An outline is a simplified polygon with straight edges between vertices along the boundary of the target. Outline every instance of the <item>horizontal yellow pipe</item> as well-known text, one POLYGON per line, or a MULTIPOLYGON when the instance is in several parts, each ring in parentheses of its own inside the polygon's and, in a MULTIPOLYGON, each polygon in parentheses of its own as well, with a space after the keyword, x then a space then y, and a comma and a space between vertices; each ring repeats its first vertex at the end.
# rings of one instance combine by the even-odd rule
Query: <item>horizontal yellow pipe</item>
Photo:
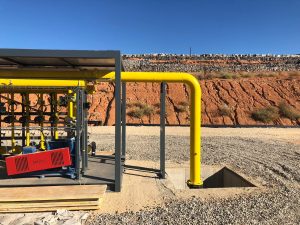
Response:
MULTIPOLYGON (((190 179, 188 180, 188 184, 193 187, 200 187, 204 184, 201 179, 201 90, 200 85, 197 79, 193 76, 187 73, 165 72, 121 72, 121 80, 127 82, 161 82, 182 83, 186 83, 191 89, 190 123, 190 179)), ((99 81, 107 81, 115 79, 115 74, 112 72, 102 77, 99 81)))
POLYGON ((82 80, 57 80, 45 79, 47 80, 41 79, 0 79, 0 87, 5 87, 13 86, 22 87, 67 87, 78 86, 85 87, 86 85, 86 81, 82 80))
POLYGON ((18 69, 14 70, 10 69, 1 69, 0 72, 0 78, 12 78, 30 79, 34 78, 43 79, 53 79, 60 80, 58 79, 68 80, 72 80, 76 79, 81 80, 88 80, 100 78, 109 73, 109 71, 89 70, 56 70, 50 69, 46 70, 38 69, 35 70, 31 69, 18 69))

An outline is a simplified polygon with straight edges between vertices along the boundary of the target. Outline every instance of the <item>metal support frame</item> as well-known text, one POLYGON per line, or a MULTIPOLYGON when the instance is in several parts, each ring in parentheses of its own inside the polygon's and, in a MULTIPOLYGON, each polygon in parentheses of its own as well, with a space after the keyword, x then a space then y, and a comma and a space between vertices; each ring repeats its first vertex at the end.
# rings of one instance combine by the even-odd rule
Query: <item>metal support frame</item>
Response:
MULTIPOLYGON (((26 115, 25 114, 25 112, 26 108, 25 110, 26 95, 25 93, 21 93, 22 101, 22 107, 21 112, 22 110, 22 116, 26 115)), ((23 122, 22 125, 22 146, 25 146, 26 142, 26 138, 25 125, 26 123, 23 122)))
MULTIPOLYGON (((2 145, 2 122, 1 124, 2 118, 2 111, 0 114, 0 148, 2 145)), ((0 94, 0 106, 2 102, 2 97, 0 94)))
POLYGON ((121 189, 122 177, 123 168, 122 170, 121 151, 121 146, 122 148, 121 139, 121 57, 120 52, 115 58, 115 191, 120 193, 121 189))
MULTIPOLYGON (((42 70, 35 70, 35 66, 34 61, 25 65, 29 70, 18 69, 10 71, 9 69, 0 71, 1 81, 1 86, 6 87, 15 86, 21 88, 31 87, 31 90, 48 87, 51 82, 55 79, 55 86, 63 93, 66 87, 72 88, 77 86, 76 93, 78 93, 77 99, 76 120, 76 127, 74 130, 76 133, 76 167, 77 171, 76 178, 80 179, 81 174, 79 170, 82 164, 83 171, 87 166, 87 159, 86 155, 87 151, 81 152, 87 150, 86 143, 83 143, 87 136, 86 131, 87 121, 83 121, 86 116, 85 112, 80 112, 82 109, 82 102, 84 102, 84 94, 81 96, 83 89, 87 84, 86 80, 93 80, 100 79, 108 73, 107 71, 115 71, 115 85, 115 183, 114 187, 115 191, 121 191, 123 169, 122 156, 125 157, 126 151, 126 88, 124 83, 121 88, 121 72, 122 68, 121 61, 121 55, 120 51, 88 51, 42 50, 36 50, 0 49, 0 58, 8 58, 15 61, 16 64, 22 64, 17 59, 24 57, 39 58, 45 63, 39 66, 43 68, 42 70), (42 60, 44 58, 55 58, 59 61, 67 63, 64 67, 68 68, 73 67, 76 69, 88 65, 78 63, 74 65, 68 61, 68 58, 101 59, 108 60, 106 65, 99 66, 99 68, 105 67, 113 69, 96 72, 75 70, 73 71, 65 70, 49 71, 47 67, 49 62, 42 60), (123 101, 121 104, 121 95, 123 101), (62 76, 65 80, 61 80, 62 76), (123 106, 123 114, 121 110, 123 106), (36 80, 37 76, 40 79, 36 80), (79 78, 74 80, 75 77, 79 78)), ((12 90, 8 89, 8 92, 12 90)))
POLYGON ((125 160, 126 158, 126 82, 122 82, 122 113, 121 117, 122 121, 122 159, 125 160))
POLYGON ((160 86, 160 177, 163 179, 165 179, 165 108, 166 90, 166 83, 164 82, 162 82, 160 86))
MULTIPOLYGON (((87 143, 88 136, 87 131, 88 133, 88 117, 87 119, 88 113, 88 108, 84 107, 83 114, 83 139, 85 152, 83 172, 85 172, 88 167, 88 141, 87 143)), ((83 103, 86 104, 87 104, 87 95, 86 91, 83 91, 83 103)))
MULTIPOLYGON (((51 138, 54 139, 54 123, 55 122, 51 121, 51 138)), ((54 115, 55 113, 54 105, 52 104, 51 103, 50 108, 51 115, 54 115)), ((54 93, 50 93, 50 101, 53 102, 54 100, 54 93)), ((56 99, 55 100, 56 102, 56 99)))
POLYGON ((83 155, 81 154, 82 148, 81 138, 82 128, 82 90, 78 88, 75 93, 76 93, 76 137, 75 160, 76 166, 75 164, 76 172, 76 179, 80 179, 81 178, 80 163, 82 159, 81 156, 83 155))

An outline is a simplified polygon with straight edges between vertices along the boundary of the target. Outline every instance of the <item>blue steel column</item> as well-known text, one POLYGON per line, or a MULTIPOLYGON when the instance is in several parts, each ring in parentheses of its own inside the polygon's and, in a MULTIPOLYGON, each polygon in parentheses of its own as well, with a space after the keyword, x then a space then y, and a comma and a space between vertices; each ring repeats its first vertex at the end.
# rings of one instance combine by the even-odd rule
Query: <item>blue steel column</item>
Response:
POLYGON ((115 191, 120 193, 121 189, 122 177, 121 152, 121 90, 121 59, 120 52, 115 58, 115 191))
POLYGON ((160 88, 161 88, 160 93, 160 174, 161 178, 165 179, 165 107, 166 89, 166 83, 162 82, 160 88))

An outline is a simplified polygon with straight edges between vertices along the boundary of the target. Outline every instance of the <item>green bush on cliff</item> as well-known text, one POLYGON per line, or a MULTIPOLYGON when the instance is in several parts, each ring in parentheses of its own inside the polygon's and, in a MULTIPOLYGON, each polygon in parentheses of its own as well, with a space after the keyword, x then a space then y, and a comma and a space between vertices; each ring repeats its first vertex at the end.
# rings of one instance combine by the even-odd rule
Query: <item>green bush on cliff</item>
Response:
POLYGON ((272 122, 278 119, 280 115, 279 114, 279 110, 275 107, 269 106, 267 107, 255 110, 251 115, 254 120, 264 122, 262 123, 267 123, 272 122))
POLYGON ((151 106, 147 104, 138 102, 134 102, 136 103, 129 103, 128 106, 130 107, 134 107, 126 114, 132 117, 141 119, 144 116, 149 116, 153 114, 154 112, 154 108, 151 106))
POLYGON ((279 112, 281 116, 292 120, 296 120, 300 118, 300 114, 296 109, 284 102, 281 102, 279 105, 279 112))

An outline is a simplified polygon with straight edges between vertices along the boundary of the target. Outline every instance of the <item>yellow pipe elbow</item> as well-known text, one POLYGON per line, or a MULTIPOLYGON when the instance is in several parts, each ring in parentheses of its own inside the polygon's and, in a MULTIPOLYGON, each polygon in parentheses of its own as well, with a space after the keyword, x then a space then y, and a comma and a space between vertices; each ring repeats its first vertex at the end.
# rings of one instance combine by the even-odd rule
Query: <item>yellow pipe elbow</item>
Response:
MULTIPOLYGON (((200 85, 197 79, 192 75, 187 73, 167 72, 121 72, 121 80, 127 82, 161 82, 182 83, 186 83, 191 89, 191 98, 190 115, 191 119, 190 124, 190 178, 187 182, 189 186, 195 188, 200 187, 204 184, 201 179, 201 90, 200 85)), ((115 74, 112 72, 102 77, 99 81, 109 81, 115 79, 115 74)))

